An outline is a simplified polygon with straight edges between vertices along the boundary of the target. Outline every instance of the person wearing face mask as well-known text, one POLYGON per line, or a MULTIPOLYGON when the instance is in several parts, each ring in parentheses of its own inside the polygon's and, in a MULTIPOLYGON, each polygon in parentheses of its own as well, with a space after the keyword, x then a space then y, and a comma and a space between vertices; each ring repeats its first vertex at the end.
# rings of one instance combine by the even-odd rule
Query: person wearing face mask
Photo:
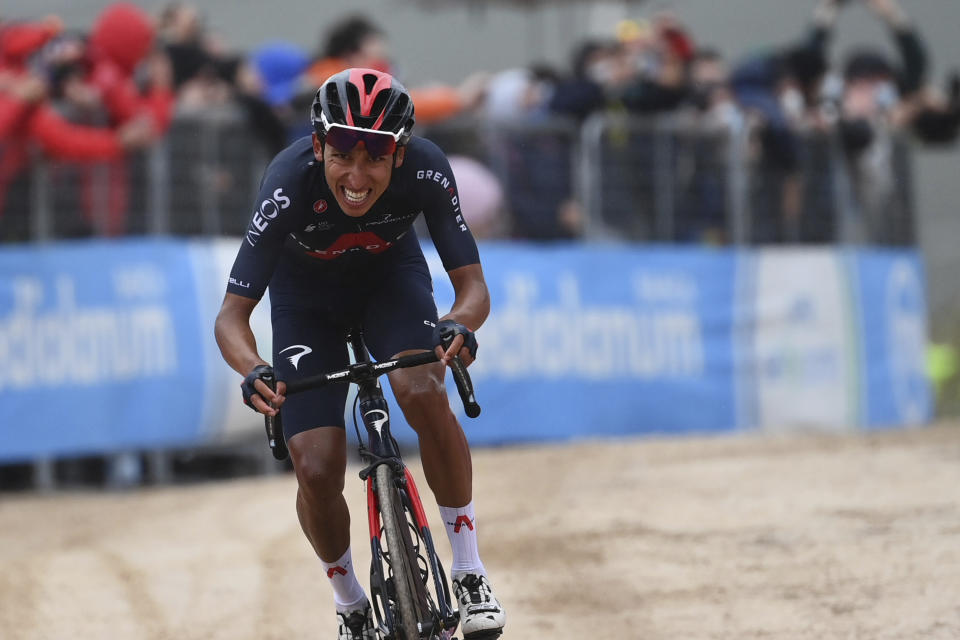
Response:
POLYGON ((551 112, 583 119, 592 113, 606 107, 608 103, 608 89, 617 82, 616 71, 616 43, 600 40, 589 40, 582 43, 576 48, 572 57, 571 74, 558 82, 548 105, 551 112))
POLYGON ((687 72, 695 51, 694 41, 685 27, 673 13, 664 11, 659 13, 651 20, 649 42, 639 59, 640 71, 620 92, 620 101, 631 112, 642 114, 653 114, 675 110, 681 106, 687 94, 687 72))
POLYGON ((864 238, 876 242, 910 242, 913 237, 910 211, 909 190, 904 188, 907 172, 904 162, 904 139, 900 134, 908 133, 921 143, 942 144, 954 141, 960 131, 960 78, 949 84, 945 93, 928 83, 928 54, 921 36, 897 0, 865 0, 865 4, 887 26, 899 56, 895 58, 874 47, 860 47, 846 57, 837 128, 844 148, 849 185, 846 204, 848 209, 858 213, 864 238))
POLYGON ((862 149, 869 145, 873 132, 869 122, 882 118, 894 129, 909 131, 922 143, 943 144, 955 141, 960 130, 960 72, 953 72, 944 90, 928 83, 928 53, 920 35, 897 0, 868 0, 867 5, 888 27, 900 57, 899 64, 890 60, 880 51, 864 48, 849 57, 847 68, 848 81, 845 96, 849 105, 847 112, 854 115, 843 123, 846 128, 845 137, 849 145, 862 149))
POLYGON ((683 132, 697 132, 692 136, 682 136, 679 140, 686 158, 685 170, 677 172, 675 240, 715 245, 727 242, 728 215, 727 180, 730 145, 744 124, 744 117, 735 101, 729 82, 730 76, 728 65, 718 50, 703 47, 695 52, 689 68, 689 86, 685 108, 680 112, 677 122, 683 132))
POLYGON ((905 119, 898 112, 899 105, 904 101, 912 99, 920 93, 925 83, 928 64, 928 57, 922 41, 900 5, 894 0, 866 0, 865 4, 887 24, 900 56, 899 64, 889 58, 885 52, 874 47, 858 47, 847 55, 844 66, 839 128, 846 150, 851 154, 856 155, 866 150, 885 127, 901 128, 905 119))
POLYGON ((810 27, 799 42, 755 54, 739 62, 732 71, 730 85, 737 104, 756 131, 759 151, 756 161, 762 172, 757 182, 752 209, 758 214, 752 221, 753 240, 764 242, 802 242, 807 213, 812 213, 805 203, 805 187, 801 170, 802 150, 800 132, 808 127, 812 114, 818 106, 820 88, 827 69, 826 47, 838 14, 838 3, 834 0, 819 0, 814 9, 810 27))
POLYGON ((688 100, 699 116, 699 125, 709 130, 720 128, 733 129, 742 124, 743 118, 735 102, 730 83, 730 71, 720 52, 714 49, 705 48, 697 51, 691 63, 689 77, 690 86, 688 100))

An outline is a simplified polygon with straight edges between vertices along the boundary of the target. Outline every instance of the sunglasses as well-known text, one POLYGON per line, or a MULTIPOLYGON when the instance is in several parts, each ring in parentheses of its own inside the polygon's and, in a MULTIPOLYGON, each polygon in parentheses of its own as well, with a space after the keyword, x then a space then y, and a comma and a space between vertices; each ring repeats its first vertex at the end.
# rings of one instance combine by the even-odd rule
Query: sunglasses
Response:
POLYGON ((400 135, 387 132, 383 132, 343 125, 335 124, 326 126, 325 138, 327 143, 340 152, 347 153, 354 149, 358 143, 363 142, 368 154, 373 157, 391 155, 395 152, 400 135))

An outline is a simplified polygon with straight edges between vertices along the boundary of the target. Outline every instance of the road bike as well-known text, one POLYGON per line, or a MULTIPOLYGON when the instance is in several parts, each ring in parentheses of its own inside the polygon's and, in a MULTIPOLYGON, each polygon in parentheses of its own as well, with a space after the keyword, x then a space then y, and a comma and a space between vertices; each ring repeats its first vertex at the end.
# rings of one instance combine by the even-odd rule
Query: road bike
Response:
MULTIPOLYGON (((434 352, 419 353, 380 362, 372 362, 360 329, 350 329, 346 338, 355 362, 344 369, 289 382, 285 393, 289 395, 335 383, 352 383, 358 386, 354 409, 354 423, 361 457, 366 464, 359 474, 366 487, 367 507, 372 556, 370 579, 371 602, 382 640, 452 640, 459 623, 459 612, 452 607, 450 591, 444 570, 436 551, 423 506, 413 477, 401 458, 399 447, 390 430, 389 409, 378 379, 382 375, 396 369, 418 366, 439 361, 434 352), (368 435, 365 440, 360 436, 357 408, 368 435)), ((481 412, 466 368, 458 357, 453 359, 451 369, 467 415, 472 418, 481 412)), ((287 459, 288 454, 282 433, 282 409, 276 417, 264 416, 269 447, 277 460, 287 459)), ((269 380, 268 385, 275 388, 276 380, 269 380)))

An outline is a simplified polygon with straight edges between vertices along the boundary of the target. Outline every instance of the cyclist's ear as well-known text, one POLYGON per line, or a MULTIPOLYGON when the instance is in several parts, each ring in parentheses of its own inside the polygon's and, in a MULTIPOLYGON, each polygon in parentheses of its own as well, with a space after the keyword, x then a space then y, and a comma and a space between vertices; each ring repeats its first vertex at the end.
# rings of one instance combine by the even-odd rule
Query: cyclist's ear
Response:
POLYGON ((320 140, 315 132, 312 135, 313 144, 313 148, 316 160, 322 163, 323 161, 323 144, 320 140))
POLYGON ((394 168, 399 168, 403 163, 405 156, 405 146, 401 146, 396 149, 394 156, 394 168))

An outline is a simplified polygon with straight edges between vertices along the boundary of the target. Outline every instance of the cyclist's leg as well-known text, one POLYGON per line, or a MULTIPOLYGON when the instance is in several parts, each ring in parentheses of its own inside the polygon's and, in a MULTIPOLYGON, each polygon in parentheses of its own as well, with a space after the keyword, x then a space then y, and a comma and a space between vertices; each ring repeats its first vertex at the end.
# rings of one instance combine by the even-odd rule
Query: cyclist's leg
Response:
MULTIPOLYGON (((463 431, 450 408, 444 383, 445 368, 439 363, 389 373, 390 385, 407 421, 418 434, 421 458, 426 478, 439 504, 447 506, 463 506, 472 499, 472 470, 469 448, 463 431)), ((429 272, 422 257, 407 259, 385 274, 368 300, 364 321, 366 343, 377 360, 411 352, 432 350, 432 331, 438 317, 429 272)))
MULTIPOLYGON (((333 587, 338 607, 353 605, 366 598, 357 580, 350 556, 349 524, 350 518, 343 492, 346 463, 346 441, 343 417, 347 385, 332 385, 324 388, 287 397, 282 413, 284 433, 298 481, 296 508, 302 529, 322 562, 333 587)), ((273 306, 274 362, 280 380, 290 381, 346 366, 348 362, 342 329, 329 325, 312 310, 273 306)))
MULTIPOLYGON (((407 421, 417 431, 425 476, 437 500, 453 552, 452 578, 461 613, 462 629, 466 640, 497 637, 505 624, 505 612, 492 591, 478 552, 476 524, 472 500, 472 466, 469 446, 461 426, 451 410, 444 383, 445 367, 438 363, 389 373, 390 384, 407 421)), ((390 273, 370 301, 364 319, 368 346, 377 359, 425 350, 432 350, 432 330, 437 318, 429 272, 414 261, 390 273)))
POLYGON ((426 477, 439 505, 454 507, 465 505, 472 500, 472 462, 468 443, 461 426, 450 409, 443 380, 444 365, 436 364, 389 373, 390 384, 407 421, 417 433, 421 459, 426 477))

